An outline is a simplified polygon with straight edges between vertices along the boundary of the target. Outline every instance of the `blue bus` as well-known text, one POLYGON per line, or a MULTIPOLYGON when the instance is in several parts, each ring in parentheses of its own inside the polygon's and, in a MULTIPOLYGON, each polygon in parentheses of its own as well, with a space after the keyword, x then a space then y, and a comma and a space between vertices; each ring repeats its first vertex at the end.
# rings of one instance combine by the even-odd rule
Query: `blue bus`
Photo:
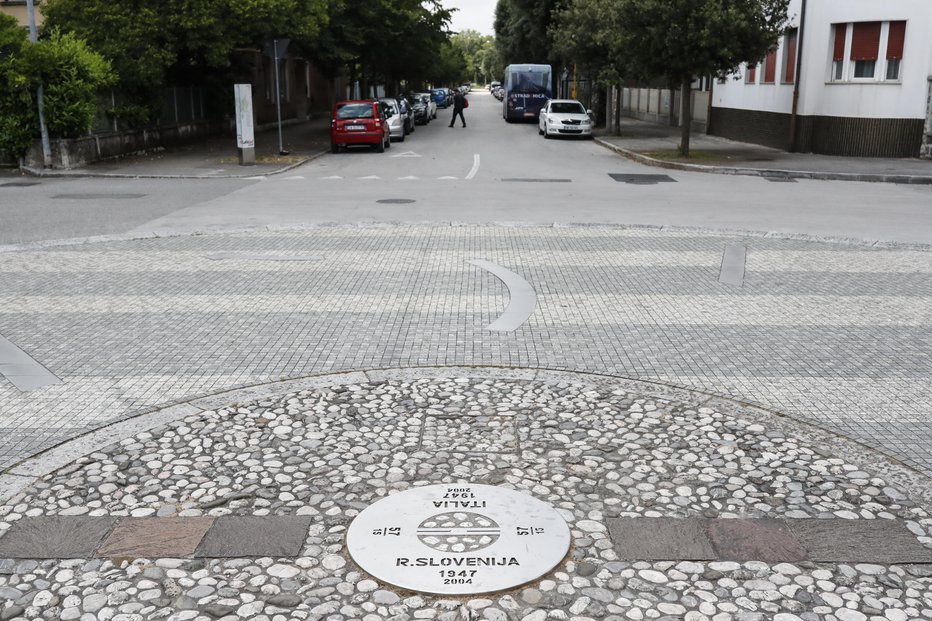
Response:
POLYGON ((552 69, 550 65, 532 64, 513 64, 505 67, 503 106, 503 118, 507 121, 523 119, 538 119, 541 109, 552 96, 552 69))

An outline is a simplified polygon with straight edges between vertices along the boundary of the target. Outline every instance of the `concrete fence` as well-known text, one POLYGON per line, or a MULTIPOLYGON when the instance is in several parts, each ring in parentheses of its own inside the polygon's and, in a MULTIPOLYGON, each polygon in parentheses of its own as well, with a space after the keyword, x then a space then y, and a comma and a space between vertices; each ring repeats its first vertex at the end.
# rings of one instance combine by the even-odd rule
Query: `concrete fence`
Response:
MULTIPOLYGON (((609 113, 607 117, 610 130, 614 130, 614 122, 616 107, 620 106, 620 115, 659 124, 679 126, 681 91, 657 88, 621 87, 619 101, 619 89, 610 89, 609 113)), ((692 131, 706 132, 708 124, 709 91, 693 90, 691 94, 692 118, 692 131)))

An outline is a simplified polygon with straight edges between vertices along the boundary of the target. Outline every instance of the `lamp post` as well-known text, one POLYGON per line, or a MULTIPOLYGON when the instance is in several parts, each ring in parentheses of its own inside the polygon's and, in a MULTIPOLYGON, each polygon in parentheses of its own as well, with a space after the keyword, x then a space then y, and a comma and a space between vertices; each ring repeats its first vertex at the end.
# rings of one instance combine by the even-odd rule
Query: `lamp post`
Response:
POLYGON ((266 43, 266 54, 271 58, 274 65, 278 127, 279 147, 279 155, 287 155, 288 151, 284 149, 282 131, 281 104, 281 93, 279 73, 279 59, 284 57, 290 42, 289 38, 283 38, 279 39, 272 39, 271 44, 266 43))
MULTIPOLYGON (((44 90, 43 85, 40 81, 37 91, 37 102, 43 157, 43 167, 48 168, 51 164, 51 151, 47 126, 46 126, 44 114, 44 90)), ((26 0, 29 25, 30 41, 35 44, 38 38, 35 16, 34 0, 26 0)))

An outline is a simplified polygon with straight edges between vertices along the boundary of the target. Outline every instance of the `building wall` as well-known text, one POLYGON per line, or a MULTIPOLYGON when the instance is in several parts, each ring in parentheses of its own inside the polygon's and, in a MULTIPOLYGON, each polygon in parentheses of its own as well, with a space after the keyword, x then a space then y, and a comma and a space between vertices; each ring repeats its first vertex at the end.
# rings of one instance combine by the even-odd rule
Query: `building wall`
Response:
MULTIPOLYGON (((932 112, 928 102, 929 78, 932 72, 932 2, 909 0, 808 0, 799 90, 796 150, 831 154, 873 156, 917 156, 923 141, 923 124, 932 112), (880 80, 885 64, 886 38, 881 38, 875 80, 832 81, 833 24, 872 21, 888 22, 907 21, 899 79, 895 81, 880 80)), ((710 133, 786 149, 790 148, 790 116, 792 112, 794 84, 781 82, 787 60, 782 37, 776 55, 776 79, 774 84, 762 84, 763 64, 757 67, 756 83, 746 84, 747 66, 743 64, 738 74, 714 85, 710 133)), ((791 0, 789 27, 799 27, 802 0, 791 0)))
MULTIPOLYGON (((28 26, 28 17, 26 0, 0 0, 0 13, 4 13, 13 16, 24 27, 28 26)), ((42 24, 43 18, 40 8, 41 0, 35 0, 35 17, 37 26, 42 24)))

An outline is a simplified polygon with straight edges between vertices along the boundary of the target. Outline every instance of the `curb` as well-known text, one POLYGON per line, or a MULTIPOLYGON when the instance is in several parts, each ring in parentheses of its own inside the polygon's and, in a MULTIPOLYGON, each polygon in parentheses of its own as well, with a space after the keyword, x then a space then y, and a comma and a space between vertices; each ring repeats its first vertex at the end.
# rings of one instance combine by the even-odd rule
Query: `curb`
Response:
POLYGON ((26 167, 20 168, 30 176, 41 178, 109 178, 132 179, 195 179, 199 180, 216 179, 256 179, 263 177, 278 175, 292 170, 318 158, 330 151, 320 151, 303 158, 299 161, 280 168, 267 172, 236 175, 237 174, 221 175, 187 175, 111 173, 98 173, 86 171, 56 170, 49 170, 26 167))
POLYGON ((887 183, 910 185, 932 185, 932 176, 884 174, 841 173, 776 169, 764 169, 690 164, 660 160, 619 146, 600 137, 595 137, 595 142, 601 146, 632 160, 646 165, 669 169, 716 174, 765 177, 788 179, 798 179, 887 183))

